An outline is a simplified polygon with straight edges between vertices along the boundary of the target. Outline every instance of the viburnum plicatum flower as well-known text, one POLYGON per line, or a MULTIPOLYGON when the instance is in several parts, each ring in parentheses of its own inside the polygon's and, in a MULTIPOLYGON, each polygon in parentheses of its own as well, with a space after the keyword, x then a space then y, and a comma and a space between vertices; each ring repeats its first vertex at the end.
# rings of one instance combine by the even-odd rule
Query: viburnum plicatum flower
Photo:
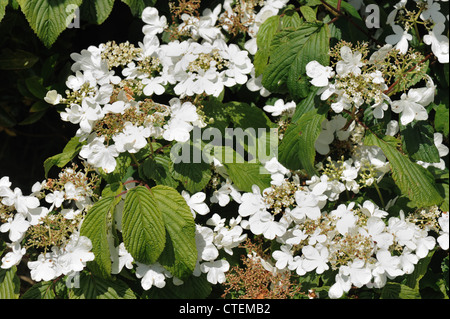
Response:
POLYGON ((413 40, 412 39, 412 35, 407 32, 407 30, 403 30, 402 26, 397 25, 393 25, 392 28, 395 34, 387 36, 385 40, 387 44, 395 45, 394 47, 400 51, 400 53, 404 54, 408 51, 409 45, 409 41, 413 40))

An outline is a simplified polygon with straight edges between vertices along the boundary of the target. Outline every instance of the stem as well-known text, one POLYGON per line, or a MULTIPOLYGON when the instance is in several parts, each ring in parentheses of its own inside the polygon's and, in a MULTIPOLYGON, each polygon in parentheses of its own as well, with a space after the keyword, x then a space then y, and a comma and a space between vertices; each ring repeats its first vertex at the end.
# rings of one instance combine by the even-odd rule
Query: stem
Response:
POLYGON ((374 185, 379 197, 383 208, 385 208, 385 205, 383 197, 376 181, 375 180, 374 185))
MULTIPOLYGON (((407 73, 411 72, 419 65, 430 59, 433 55, 433 53, 429 53, 425 58, 420 61, 415 65, 408 70, 403 74, 402 73, 402 78, 405 77, 407 73)), ((400 82, 400 78, 394 82, 387 90, 383 92, 384 94, 388 95, 392 93, 396 85, 400 82)))
POLYGON ((133 153, 129 153, 135 164, 136 164, 139 168, 140 164, 137 160, 134 154, 133 153))

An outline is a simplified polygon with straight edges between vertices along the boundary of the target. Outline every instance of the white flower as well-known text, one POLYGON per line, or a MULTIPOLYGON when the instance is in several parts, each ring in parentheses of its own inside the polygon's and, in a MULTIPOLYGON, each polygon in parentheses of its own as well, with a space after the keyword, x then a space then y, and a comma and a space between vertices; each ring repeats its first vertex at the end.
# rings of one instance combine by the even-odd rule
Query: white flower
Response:
POLYGON ((14 266, 19 264, 26 252, 26 249, 21 247, 20 242, 15 242, 10 245, 12 249, 13 250, 5 254, 1 261, 2 261, 1 268, 4 269, 8 269, 14 266))
POLYGON ((64 191, 58 191, 56 190, 46 195, 45 200, 48 203, 52 204, 50 210, 54 207, 55 207, 59 208, 65 199, 65 195, 64 191))
POLYGON ((115 158, 119 155, 115 145, 110 145, 108 146, 104 145, 104 136, 99 137, 95 137, 89 144, 83 146, 80 152, 80 156, 86 159, 88 163, 98 168, 102 168, 107 174, 113 172, 116 166, 116 162, 115 158))
POLYGON ((414 271, 415 267, 414 265, 416 265, 419 260, 418 256, 415 254, 411 253, 411 252, 406 246, 405 248, 400 256, 400 265, 405 274, 410 274, 414 271))
POLYGON ((283 245, 279 248, 282 250, 277 250, 273 252, 272 257, 277 261, 275 265, 278 269, 282 270, 286 268, 292 261, 293 263, 293 257, 291 249, 291 247, 286 245, 283 245))
POLYGON ((317 87, 327 87, 329 83, 328 79, 332 78, 335 74, 332 68, 328 66, 322 66, 319 62, 315 61, 310 61, 306 66, 306 74, 313 79, 309 82, 313 85, 317 87))
POLYGON ((217 258, 219 253, 216 247, 213 243, 214 238, 214 234, 212 229, 198 225, 196 225, 196 233, 195 238, 198 255, 198 261, 202 260, 207 261, 212 261, 217 258))
POLYGON ((144 290, 148 290, 154 286, 159 288, 163 288, 166 284, 165 280, 166 276, 170 276, 167 270, 161 265, 159 263, 155 263, 151 265, 148 265, 137 262, 136 275, 137 278, 141 278, 141 285, 144 290))
POLYGON ((387 36, 385 40, 387 44, 395 45, 395 49, 399 49, 400 53, 405 54, 407 51, 409 46, 409 42, 407 42, 412 40, 412 35, 408 34, 408 32, 398 25, 393 25, 392 28, 395 34, 387 36))
POLYGON ((220 189, 217 190, 213 192, 213 194, 210 199, 211 203, 218 203, 221 207, 225 207, 230 202, 231 198, 236 202, 240 204, 241 203, 242 203, 241 199, 241 195, 237 189, 231 182, 228 177, 226 181, 227 182, 222 182, 221 185, 220 189))
POLYGON ((305 232, 304 230, 298 229, 294 229, 292 232, 292 237, 288 238, 286 241, 287 244, 293 245, 297 245, 301 243, 304 240, 308 238, 308 236, 305 232))
POLYGON ((207 281, 213 284, 221 283, 225 282, 226 277, 224 273, 228 271, 230 267, 229 263, 225 260, 216 260, 218 261, 206 262, 201 264, 201 270, 203 273, 207 273, 207 281))
POLYGON ((330 288, 328 292, 328 296, 332 299, 337 299, 341 297, 344 293, 349 291, 351 287, 352 283, 351 282, 350 277, 348 274, 346 275, 340 271, 339 272, 335 277, 335 282, 330 288))
POLYGON ((50 92, 49 90, 44 98, 45 102, 50 103, 48 104, 56 105, 60 103, 62 99, 62 96, 55 90, 51 90, 50 92))
POLYGON ((434 143, 438 151, 439 155, 439 157, 441 157, 440 161, 436 163, 428 163, 421 161, 417 161, 417 163, 426 168, 430 165, 440 169, 445 170, 446 166, 445 162, 442 158, 449 154, 449 148, 441 142, 443 142, 443 137, 442 133, 434 133, 434 143))
POLYGON ((79 271, 83 270, 87 262, 94 260, 94 255, 91 251, 92 247, 92 242, 88 237, 82 236, 76 233, 71 235, 70 241, 66 244, 62 250, 60 255, 57 261, 63 273, 67 274, 73 271, 79 271))
POLYGON ((439 236, 437 239, 437 241, 440 246, 443 250, 448 250, 449 248, 449 213, 447 212, 443 212, 441 217, 439 217, 438 221, 441 228, 441 231, 439 232, 439 236))
POLYGON ((397 113, 401 113, 400 121, 402 125, 406 125, 415 120, 428 120, 428 113, 422 104, 419 103, 422 98, 418 91, 412 89, 407 94, 403 93, 400 100, 394 101, 391 106, 393 112, 397 113))
POLYGON ((309 219, 316 220, 320 218, 321 214, 319 203, 319 198, 314 194, 310 192, 300 190, 295 192, 295 198, 297 205, 295 208, 290 211, 289 215, 293 217, 297 221, 301 221, 308 217, 309 219))
POLYGON ((271 113, 272 116, 279 116, 283 114, 284 113, 288 114, 292 114, 295 110, 296 106, 295 102, 293 101, 286 103, 285 104, 283 99, 279 99, 273 104, 275 105, 265 105, 263 108, 265 112, 271 113))
POLYGON ((103 111, 105 114, 109 113, 124 114, 125 110, 129 107, 129 104, 124 102, 125 101, 116 101, 111 104, 107 104, 103 107, 103 111))
POLYGON ((440 11, 441 7, 439 3, 438 3, 434 0, 427 0, 426 10, 422 11, 420 18, 423 20, 432 20, 435 24, 442 23, 442 24, 446 22, 446 18, 445 17, 440 11))
POLYGON ((32 196, 23 196, 21 189, 16 187, 13 192, 9 187, 0 187, 0 197, 3 197, 2 203, 7 206, 14 206, 17 212, 26 215, 29 211, 31 209, 37 208, 39 205, 39 201, 36 197, 32 196))
POLYGON ((423 36, 423 40, 425 44, 431 45, 431 48, 434 54, 438 59, 440 63, 449 63, 449 40, 446 35, 442 34, 445 30, 445 23, 438 23, 434 26, 433 30, 429 31, 429 34, 423 36))
POLYGON ((113 260, 111 273, 116 274, 120 273, 124 266, 128 269, 132 269, 133 267, 134 258, 131 255, 126 249, 124 243, 120 243, 118 247, 116 247, 117 254, 117 258, 113 260))
POLYGON ((65 112, 61 112, 60 115, 63 121, 67 121, 73 124, 79 124, 82 133, 90 133, 96 121, 103 117, 103 112, 100 106, 96 101, 91 98, 85 97, 82 101, 81 106, 77 104, 73 104, 69 107, 65 109, 65 112))
POLYGON ((247 217, 252 215, 260 211, 265 211, 266 205, 260 191, 259 187, 253 184, 252 189, 252 193, 244 193, 241 198, 242 202, 238 209, 239 215, 243 217, 247 217))
POLYGON ((163 16, 159 17, 159 14, 157 9, 153 7, 148 7, 143 10, 142 14, 142 18, 143 22, 147 25, 144 25, 142 30, 143 32, 146 36, 151 36, 157 34, 162 33, 167 26, 167 20, 165 16, 163 16))
POLYGON ((5 232, 9 232, 9 239, 13 242, 17 242, 23 239, 24 236, 26 232, 30 226, 30 223, 26 220, 24 215, 22 214, 16 214, 15 213, 14 218, 10 217, 8 218, 7 222, 6 222, 0 226, 0 232, 5 233, 5 232))
POLYGON ((336 71, 339 76, 345 76, 351 73, 357 75, 361 74, 361 70, 360 67, 363 66, 363 62, 361 62, 362 54, 358 52, 353 53, 351 48, 347 46, 343 46, 340 50, 340 53, 342 60, 337 62, 336 67, 336 71))
POLYGON ((266 211, 259 211, 251 216, 249 220, 250 229, 254 234, 258 235, 262 235, 266 238, 271 240, 278 236, 279 237, 284 235, 287 227, 281 221, 279 222, 275 221, 274 215, 266 211))
POLYGON ((147 139, 151 133, 150 129, 142 126, 136 126, 130 122, 126 122, 124 126, 123 132, 113 136, 113 139, 115 143, 116 149, 119 153, 127 152, 132 153, 136 153, 147 145, 147 139))
POLYGON ((387 125, 386 131, 386 135, 393 136, 395 136, 399 131, 399 126, 398 121, 394 120, 391 120, 387 125))
POLYGON ((41 281, 49 281, 54 279, 62 274, 61 270, 56 263, 58 255, 54 252, 50 253, 41 253, 36 261, 30 261, 26 264, 30 270, 31 279, 38 282, 41 281))
POLYGON ((276 157, 274 157, 268 161, 264 163, 264 167, 271 175, 271 184, 279 186, 282 185, 285 180, 286 176, 290 177, 290 171, 281 164, 276 157))
POLYGON ((359 205, 362 213, 369 217, 374 217, 383 218, 389 215, 388 214, 386 211, 380 210, 378 206, 373 203, 372 201, 368 200, 367 200, 363 202, 363 205, 359 205))
POLYGON ((196 213, 201 214, 199 215, 204 215, 208 214, 210 210, 207 204, 205 203, 204 202, 206 198, 206 194, 203 192, 198 192, 190 196, 189 193, 183 190, 181 194, 184 198, 185 199, 187 204, 190 208, 194 218, 196 213))
POLYGON ((367 221, 367 235, 372 238, 372 239, 380 249, 388 249, 394 242, 394 237, 391 233, 385 232, 386 226, 384 222, 381 218, 375 217, 370 217, 367 221))
POLYGON ((254 92, 259 91, 260 95, 264 97, 270 96, 271 92, 266 89, 262 84, 262 74, 257 77, 255 75, 255 69, 253 68, 250 74, 250 79, 246 82, 246 86, 250 91, 254 92))
POLYGON ((376 253, 376 257, 378 262, 373 271, 374 276, 377 275, 381 275, 385 274, 388 278, 392 279, 396 277, 405 274, 400 267, 400 258, 397 256, 392 256, 390 252, 386 250, 380 250, 376 253))
POLYGON ((169 124, 164 125, 164 129, 163 138, 170 141, 186 142, 189 138, 189 134, 193 127, 192 123, 199 119, 196 108, 193 104, 189 102, 184 102, 182 105, 181 102, 178 98, 174 98, 169 101, 171 112, 171 118, 168 123, 169 124))
POLYGON ((303 258, 299 256, 295 256, 291 262, 289 263, 288 268, 290 271, 295 270, 296 272, 299 276, 302 276, 306 274, 306 271, 302 268, 304 258, 303 258))
POLYGON ((329 269, 328 262, 329 253, 327 247, 319 244, 315 247, 309 245, 302 248, 302 251, 304 258, 302 266, 305 271, 309 272, 315 269, 317 274, 322 274, 324 271, 329 269))
POLYGON ((343 266, 339 269, 345 274, 347 274, 350 276, 351 282, 356 287, 360 288, 370 282, 372 278, 372 274, 370 269, 366 267, 365 262, 360 259, 356 259, 348 264, 348 266, 343 266))
POLYGON ((429 251, 433 249, 435 247, 436 241, 434 237, 430 236, 426 236, 427 234, 426 230, 423 230, 416 232, 416 236, 413 240, 416 245, 416 254, 420 259, 424 258, 428 255, 429 251))

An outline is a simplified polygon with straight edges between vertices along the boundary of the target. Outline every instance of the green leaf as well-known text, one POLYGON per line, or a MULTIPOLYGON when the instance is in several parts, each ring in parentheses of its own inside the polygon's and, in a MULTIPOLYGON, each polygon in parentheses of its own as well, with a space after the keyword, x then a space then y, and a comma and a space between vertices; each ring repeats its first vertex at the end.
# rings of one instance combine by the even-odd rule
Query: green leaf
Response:
POLYGON ((316 17, 316 13, 311 7, 307 6, 301 6, 300 9, 300 11, 307 22, 314 22, 317 20, 316 17))
POLYGON ((61 153, 48 158, 44 161, 44 165, 45 177, 47 177, 49 170, 55 165, 61 168, 65 166, 68 163, 78 154, 85 142, 79 142, 79 137, 73 137, 66 145, 61 153))
POLYGON ((90 208, 82 224, 80 235, 88 237, 91 241, 93 246, 92 251, 96 258, 92 261, 88 262, 88 266, 95 274, 104 278, 111 278, 111 260, 109 246, 107 236, 108 236, 110 221, 114 212, 114 208, 120 198, 117 199, 112 196, 110 197, 102 198, 90 208))
POLYGON ((123 240, 126 248, 136 261, 146 264, 153 264, 159 257, 165 247, 166 237, 165 227, 163 217, 154 196, 145 186, 137 186, 136 188, 129 190, 126 196, 123 210, 122 227, 123 240))
POLYGON ((316 153, 315 147, 315 143, 321 131, 321 125, 325 118, 325 115, 317 113, 317 109, 314 109, 302 115, 298 121, 289 125, 279 146, 279 162, 290 169, 296 170, 302 168, 306 170, 308 174, 313 175, 315 174, 315 170, 314 165, 316 153))
POLYGON ((386 284, 381 291, 381 295, 380 298, 383 299, 421 299, 421 296, 418 290, 419 289, 414 289, 402 284, 394 282, 388 282, 386 284))
MULTIPOLYGON (((211 178, 212 174, 211 169, 209 164, 202 161, 200 163, 196 163, 193 161, 193 157, 190 157, 190 162, 186 163, 182 162, 176 163, 173 164, 172 174, 173 178, 181 182, 181 183, 186 190, 191 193, 195 193, 204 189, 209 182, 211 178)), ((192 154, 195 152, 201 152, 201 150, 196 147, 192 147, 192 154)), ((188 142, 187 147, 191 147, 191 146, 188 142)))
POLYGON ((116 166, 113 172, 109 173, 105 173, 102 169, 99 169, 103 178, 110 184, 117 182, 124 181, 129 174, 126 174, 130 172, 128 171, 133 169, 131 165, 132 160, 129 154, 126 152, 127 153, 122 153, 117 157, 116 158, 116 166))
POLYGON ((7 0, 0 0, 0 23, 3 18, 5 14, 6 9, 6 5, 7 6, 9 1, 7 0))
POLYGON ((300 119, 302 115, 312 110, 316 107, 316 102, 317 92, 318 92, 320 88, 312 86, 311 85, 310 91, 306 98, 304 98, 298 105, 297 103, 296 109, 292 117, 292 122, 296 122, 300 119))
POLYGON ((449 133, 449 110, 446 106, 445 104, 439 104, 436 108, 436 112, 434 121, 435 129, 440 132, 442 132, 445 137, 448 137, 449 133))
POLYGON ((16 269, 17 271, 16 265, 8 269, 0 269, 0 299, 18 299, 20 291, 20 282, 19 278, 16 274, 16 269))
POLYGON ((88 1, 84 1, 80 9, 80 15, 86 20, 90 22, 98 24, 102 24, 108 17, 112 11, 114 4, 115 0, 92 0, 88 1))
POLYGON ((364 144, 369 146, 374 145, 380 147, 390 163, 392 176, 396 184, 405 196, 407 196, 418 207, 426 207, 441 204, 443 200, 436 187, 433 175, 423 167, 413 162, 406 156, 401 153, 394 147, 390 144, 380 139, 372 134, 369 134, 365 139, 364 144))
POLYGON ((33 53, 18 49, 12 50, 6 47, 0 54, 0 70, 17 70, 28 69, 34 66, 38 62, 39 58, 35 55, 33 53))
POLYGON ((207 298, 210 294, 212 290, 211 285, 207 280, 206 276, 207 275, 203 274, 199 277, 191 276, 186 279, 182 285, 174 285, 172 281, 168 281, 164 287, 158 290, 154 289, 150 289, 145 295, 150 299, 203 299, 207 298))
POLYGON ((22 299, 45 299, 52 300, 56 298, 57 297, 55 293, 54 286, 55 284, 57 284, 52 281, 40 281, 42 282, 38 282, 28 289, 21 298, 22 299))
POLYGON ((426 257, 420 260, 419 261, 415 267, 413 273, 407 275, 405 283, 410 288, 418 290, 419 288, 419 283, 420 281, 427 272, 429 270, 428 266, 435 251, 431 251, 426 257))
POLYGON ((276 15, 266 19, 260 27, 258 31, 257 38, 257 44, 258 50, 255 55, 255 59, 254 63, 255 69, 255 76, 257 77, 262 74, 266 66, 267 66, 270 53, 270 44, 274 36, 279 28, 280 20, 280 16, 276 15))
POLYGON ((121 1, 129 6, 133 15, 138 16, 140 16, 143 10, 147 7, 153 7, 155 4, 157 0, 121 0, 121 1))
POLYGON ((247 192, 252 192, 252 186, 257 185, 261 191, 266 188, 270 187, 271 176, 264 168, 260 163, 224 163, 224 165, 230 178, 236 186, 238 188, 242 191, 247 192))
POLYGON ((296 30, 284 30, 276 34, 271 42, 269 66, 264 70, 262 84, 270 91, 276 93, 282 93, 287 88, 292 96, 296 98, 300 98, 305 97, 308 93, 310 84, 306 74, 306 64, 314 59, 323 65, 329 65, 329 32, 328 25, 321 23, 304 23, 296 30))
POLYGON ((152 180, 158 184, 166 185, 174 188, 178 186, 179 182, 174 179, 171 173, 171 169, 173 164, 168 156, 157 155, 153 158, 147 158, 139 167, 140 176, 147 180, 148 179, 152 180))
POLYGON ((250 128, 258 129, 259 128, 267 128, 274 127, 274 125, 263 110, 255 106, 240 102, 232 101, 234 102, 224 103, 224 111, 228 116, 230 120, 229 124, 232 123, 235 128, 239 128, 243 130, 250 128))
POLYGON ((434 132, 432 126, 422 121, 413 122, 405 126, 401 125, 400 129, 403 140, 404 149, 407 151, 411 158, 417 161, 422 161, 428 163, 439 163, 440 159, 439 153, 437 148, 434 143, 434 132))
POLYGON ((83 0, 35 0, 31 1, 27 0, 17 0, 21 8, 21 10, 24 14, 31 27, 39 38, 47 47, 51 47, 58 37, 67 27, 72 21, 75 6, 80 6, 83 0))
POLYGON ((124 282, 119 279, 111 280, 106 280, 102 278, 97 277, 81 272, 79 281, 80 287, 76 288, 69 289, 69 298, 72 299, 136 299, 135 295, 129 286, 124 282))
POLYGON ((39 77, 35 76, 30 77, 26 78, 25 83, 27 88, 34 96, 35 97, 41 100, 45 97, 47 93, 47 89, 43 86, 43 79, 39 77))
POLYGON ((166 230, 166 247, 160 257, 159 262, 166 268, 176 277, 182 279, 188 278, 192 273, 195 267, 197 259, 197 252, 195 238, 195 224, 193 216, 190 209, 185 200, 176 190, 167 186, 159 185, 151 188, 159 208, 162 214, 166 230))

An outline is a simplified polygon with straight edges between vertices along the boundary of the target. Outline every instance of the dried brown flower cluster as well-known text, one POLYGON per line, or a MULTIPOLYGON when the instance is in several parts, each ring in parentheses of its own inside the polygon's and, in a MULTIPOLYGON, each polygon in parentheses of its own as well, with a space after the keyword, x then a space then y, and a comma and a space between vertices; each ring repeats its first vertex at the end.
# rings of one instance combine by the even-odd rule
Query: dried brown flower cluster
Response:
POLYGON ((265 269, 262 262, 270 257, 264 255, 262 248, 262 242, 248 240, 240 246, 247 250, 248 254, 242 256, 242 260, 243 266, 235 266, 227 273, 224 285, 226 288, 222 297, 225 298, 231 297, 235 299, 289 299, 294 298, 300 295, 305 295, 301 291, 301 285, 297 283, 292 283, 290 272, 274 273, 265 269))

